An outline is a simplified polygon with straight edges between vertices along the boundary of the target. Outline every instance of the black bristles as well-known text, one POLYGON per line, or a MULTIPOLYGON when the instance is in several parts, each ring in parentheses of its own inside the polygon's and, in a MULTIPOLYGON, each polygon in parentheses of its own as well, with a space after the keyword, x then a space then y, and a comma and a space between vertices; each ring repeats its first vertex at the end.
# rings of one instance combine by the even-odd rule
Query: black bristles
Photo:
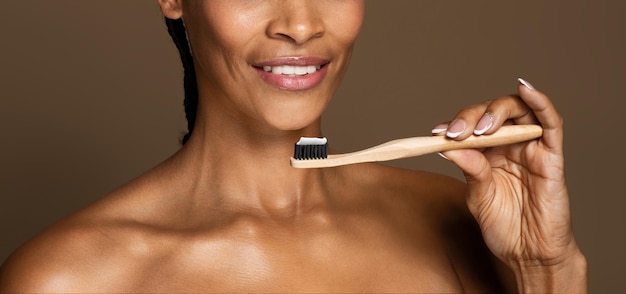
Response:
POLYGON ((300 160, 323 159, 328 158, 328 143, 324 144, 304 144, 300 145, 295 143, 294 154, 294 158, 300 160))

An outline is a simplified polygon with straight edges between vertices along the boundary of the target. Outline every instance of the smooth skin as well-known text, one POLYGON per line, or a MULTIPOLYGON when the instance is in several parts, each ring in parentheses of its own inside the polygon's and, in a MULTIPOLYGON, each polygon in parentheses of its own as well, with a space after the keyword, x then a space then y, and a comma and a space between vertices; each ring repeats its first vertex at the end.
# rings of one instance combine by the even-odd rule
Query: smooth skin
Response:
POLYGON ((563 167, 561 119, 548 98, 540 92, 520 84, 517 96, 507 96, 462 109, 442 134, 461 141, 477 128, 490 134, 506 123, 535 123, 543 125, 545 134, 540 140, 484 150, 456 150, 444 154, 467 175, 467 184, 444 176, 368 163, 327 169, 292 169, 289 164, 293 143, 301 136, 321 136, 320 116, 344 75, 363 17, 364 2, 360 0, 196 0, 158 0, 164 15, 169 18, 184 17, 194 55, 200 94, 198 117, 193 135, 180 151, 158 166, 86 208, 62 220, 17 250, 0 269, 0 292, 360 292, 556 292, 577 293, 586 292, 586 262, 573 237, 563 167), (314 88, 296 91, 278 88, 261 79, 256 67, 270 60, 313 56, 326 62, 326 77, 314 88))

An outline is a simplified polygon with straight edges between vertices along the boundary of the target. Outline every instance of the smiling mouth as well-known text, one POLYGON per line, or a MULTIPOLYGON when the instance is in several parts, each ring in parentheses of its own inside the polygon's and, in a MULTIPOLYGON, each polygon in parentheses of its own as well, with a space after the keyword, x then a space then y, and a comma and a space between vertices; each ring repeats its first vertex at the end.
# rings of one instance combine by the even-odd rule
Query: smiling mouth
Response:
POLYGON ((308 74, 312 74, 316 72, 321 69, 324 65, 295 66, 293 65, 280 65, 278 66, 257 66, 257 68, 261 69, 266 72, 279 75, 284 75, 292 77, 299 76, 303 76, 308 74))

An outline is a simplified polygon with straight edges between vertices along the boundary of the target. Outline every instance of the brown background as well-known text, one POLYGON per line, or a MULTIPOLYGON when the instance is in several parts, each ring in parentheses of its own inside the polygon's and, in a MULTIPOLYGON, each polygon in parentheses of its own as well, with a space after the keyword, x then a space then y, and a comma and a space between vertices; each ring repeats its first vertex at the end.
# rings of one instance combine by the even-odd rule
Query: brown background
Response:
MULTIPOLYGON (((325 116, 324 127, 334 149, 351 151, 400 137, 428 134, 432 126, 451 117, 462 106, 513 92, 518 75, 524 77, 551 96, 565 118, 567 174, 571 193, 574 224, 578 239, 590 262, 590 289, 597 294, 622 289, 626 247, 623 137, 626 100, 621 91, 625 75, 626 2, 605 0, 459 1, 369 1, 362 34, 357 46, 351 69, 325 116)), ((89 203, 166 158, 179 147, 178 140, 184 129, 182 106, 181 71, 176 51, 169 41, 155 0, 3 0, 0 22, 0 188, 0 262, 20 244, 61 217, 89 203)), ((460 177, 460 173, 448 162, 434 155, 389 163, 410 168, 425 169, 460 177)))

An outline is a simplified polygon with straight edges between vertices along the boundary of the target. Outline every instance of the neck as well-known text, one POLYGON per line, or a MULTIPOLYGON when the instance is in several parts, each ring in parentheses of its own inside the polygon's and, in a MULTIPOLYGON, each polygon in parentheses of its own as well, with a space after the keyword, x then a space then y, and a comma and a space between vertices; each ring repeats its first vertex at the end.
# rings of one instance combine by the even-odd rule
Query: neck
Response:
POLYGON ((190 139, 181 151, 188 176, 193 178, 193 194, 198 203, 205 203, 213 206, 217 203, 236 209, 256 214, 284 217, 293 217, 329 204, 325 187, 331 170, 311 169, 295 169, 290 166, 289 159, 293 154, 294 143, 302 136, 320 135, 319 121, 308 128, 298 131, 282 131, 259 127, 234 123, 230 120, 225 124, 215 117, 205 120, 200 117, 199 122, 205 122, 197 125, 190 139), (207 201, 207 196, 213 200, 207 201))

